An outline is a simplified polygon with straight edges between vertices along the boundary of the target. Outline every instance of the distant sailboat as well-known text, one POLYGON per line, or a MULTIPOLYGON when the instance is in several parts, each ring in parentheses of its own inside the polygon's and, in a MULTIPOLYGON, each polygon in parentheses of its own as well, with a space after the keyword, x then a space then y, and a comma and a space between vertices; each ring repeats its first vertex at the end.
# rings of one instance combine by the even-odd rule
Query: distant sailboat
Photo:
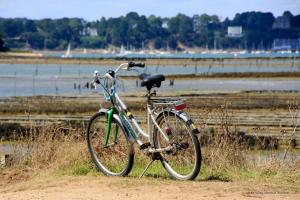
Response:
POLYGON ((66 53, 63 55, 61 56, 64 58, 68 58, 72 57, 71 50, 71 45, 69 42, 68 47, 66 53))
POLYGON ((85 48, 84 47, 83 54, 87 54, 87 49, 85 48))
POLYGON ((120 51, 121 52, 117 55, 120 56, 125 56, 125 49, 123 45, 122 44, 120 51))

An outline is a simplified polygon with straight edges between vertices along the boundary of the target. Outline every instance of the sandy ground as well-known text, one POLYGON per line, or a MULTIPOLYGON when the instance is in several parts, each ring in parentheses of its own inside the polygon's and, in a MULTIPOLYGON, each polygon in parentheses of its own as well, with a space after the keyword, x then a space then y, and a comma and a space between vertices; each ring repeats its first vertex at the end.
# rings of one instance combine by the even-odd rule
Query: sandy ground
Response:
POLYGON ((157 200, 162 199, 185 199, 194 200, 204 199, 208 200, 219 199, 225 200, 242 199, 264 199, 269 200, 276 199, 300 199, 300 193, 293 192, 283 188, 278 187, 273 187, 269 184, 245 182, 222 182, 210 181, 186 182, 167 180, 148 178, 125 178, 99 177, 94 177, 89 176, 85 177, 64 177, 40 178, 24 182, 13 184, 0 188, 0 200, 33 200, 37 199, 48 200, 63 200, 68 199, 81 200, 94 200, 99 199, 104 200, 117 199, 148 200, 153 199, 157 200))

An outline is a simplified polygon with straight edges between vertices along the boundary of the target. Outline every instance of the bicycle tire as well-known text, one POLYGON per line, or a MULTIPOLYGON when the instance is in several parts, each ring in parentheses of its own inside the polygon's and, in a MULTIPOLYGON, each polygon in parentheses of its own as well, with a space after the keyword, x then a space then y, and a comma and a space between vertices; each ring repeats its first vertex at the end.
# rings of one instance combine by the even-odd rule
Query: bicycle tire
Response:
POLYGON ((171 140, 169 144, 162 136, 155 125, 153 133, 154 147, 157 148, 162 148, 174 143, 171 145, 175 145, 186 144, 188 140, 187 150, 183 148, 175 153, 166 152, 160 153, 161 161, 163 166, 172 178, 180 180, 192 180, 196 178, 200 171, 202 158, 200 144, 198 139, 192 130, 195 130, 195 127, 191 127, 191 123, 187 123, 185 119, 174 111, 168 111, 166 110, 157 115, 156 122, 160 127, 168 136, 171 140), (166 131, 166 127, 163 127, 166 121, 166 117, 172 117, 186 129, 186 133, 182 134, 180 127, 176 125, 178 127, 171 127, 169 124, 166 131), (190 153, 194 154, 194 161, 191 163, 184 161, 190 153), (185 141, 179 141, 179 136, 184 136, 189 139, 185 141), (181 155, 179 154, 185 152, 188 154, 181 155), (184 172, 183 171, 188 171, 188 173, 181 174, 184 172), (164 145, 162 140, 165 140, 164 145), (173 129, 170 131, 167 129, 173 129), (188 148, 192 146, 194 148, 188 148), (182 172, 179 172, 180 169, 182 172))
MULTIPOLYGON (((112 122, 112 130, 118 126, 122 134, 119 133, 117 143, 109 147, 105 147, 105 134, 106 130, 105 127, 107 123, 107 118, 105 114, 99 112, 92 116, 89 122, 87 130, 87 140, 88 148, 92 158, 97 170, 108 176, 127 176, 130 172, 132 168, 134 160, 134 148, 132 143, 131 145, 127 139, 123 126, 120 121, 113 115, 112 122), (94 130, 94 125, 97 130, 94 130)), ((111 142, 111 138, 113 138, 113 131, 111 131, 109 142, 111 142)))

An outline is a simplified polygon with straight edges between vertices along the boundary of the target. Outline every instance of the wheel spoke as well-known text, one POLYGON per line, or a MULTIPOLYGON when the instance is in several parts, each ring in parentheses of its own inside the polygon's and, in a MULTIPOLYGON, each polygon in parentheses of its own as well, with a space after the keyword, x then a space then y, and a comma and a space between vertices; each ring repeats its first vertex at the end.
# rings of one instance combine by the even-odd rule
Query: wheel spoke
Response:
POLYGON ((101 170, 104 174, 109 175, 127 175, 132 168, 133 160, 133 153, 131 156, 130 152, 133 152, 132 147, 128 142, 122 129, 114 119, 112 120, 112 124, 110 133, 107 144, 114 144, 110 146, 106 146, 105 141, 108 126, 106 121, 105 116, 98 116, 91 121, 89 125, 88 133, 89 133, 88 139, 89 149, 92 156, 94 162, 99 170, 101 170), (115 144, 114 138, 115 130, 118 125, 118 134, 117 141, 115 144))
POLYGON ((200 161, 197 155, 200 154, 200 148, 198 140, 195 137, 186 123, 176 115, 169 113, 164 115, 158 120, 158 124, 163 130, 167 129, 172 131, 168 134, 170 139, 170 143, 167 142, 159 131, 155 130, 154 135, 156 146, 158 148, 163 148, 171 144, 177 148, 170 153, 166 152, 160 154, 164 157, 166 170, 174 177, 180 179, 185 179, 183 180, 194 178, 198 174, 200 167, 200 161), (183 144, 187 144, 186 146, 182 146, 183 144))

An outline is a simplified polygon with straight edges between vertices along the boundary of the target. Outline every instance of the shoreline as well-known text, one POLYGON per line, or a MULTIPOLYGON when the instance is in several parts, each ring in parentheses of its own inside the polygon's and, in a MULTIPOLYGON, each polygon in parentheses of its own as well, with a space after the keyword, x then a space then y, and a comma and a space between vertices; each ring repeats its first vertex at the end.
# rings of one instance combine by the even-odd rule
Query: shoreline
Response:
POLYGON ((237 57, 231 58, 129 58, 125 57, 113 58, 70 58, 48 57, 44 57, 40 54, 29 53, 0 53, 0 64, 76 64, 81 65, 86 64, 113 65, 117 65, 129 61, 144 62, 148 65, 153 65, 162 67, 172 65, 172 66, 191 67, 201 67, 203 66, 214 67, 218 66, 225 67, 229 66, 234 67, 257 67, 261 66, 276 67, 288 66, 291 67, 300 68, 300 57, 255 57, 241 58, 237 57))
MULTIPOLYGON (((170 75, 165 75, 166 79, 169 80, 183 80, 190 79, 194 80, 201 79, 205 80, 206 79, 252 79, 256 80, 265 79, 275 80, 280 79, 284 79, 289 78, 296 79, 300 78, 300 72, 250 72, 246 72, 244 73, 214 73, 206 74, 208 73, 190 74, 184 74, 176 75, 178 74, 170 75)), ((123 79, 128 80, 134 80, 139 79, 139 75, 121 75, 117 77, 123 79)), ((78 78, 78 76, 68 75, 59 75, 60 78, 69 79, 92 78, 90 76, 84 77, 86 76, 80 76, 82 77, 78 78)), ((13 79, 16 77, 13 75, 0 75, 0 78, 5 79, 13 79)), ((39 77, 55 77, 58 75, 39 75, 39 77)), ((18 75, 18 77, 31 78, 33 76, 27 75, 18 75)))
MULTIPOLYGON (((285 78, 300 78, 300 57, 279 57, 275 58, 271 57, 267 58, 266 57, 256 58, 203 58, 199 59, 187 58, 176 58, 172 59, 168 58, 152 58, 144 59, 131 58, 133 59, 125 58, 120 58, 116 59, 110 58, 61 58, 32 56, 37 54, 29 54, 30 56, 22 56, 22 53, 13 54, 5 53, 0 53, 0 64, 8 64, 41 65, 55 64, 68 65, 77 65, 84 67, 87 65, 99 65, 99 67, 112 66, 117 66, 122 63, 130 61, 142 62, 151 67, 158 67, 162 68, 171 66, 174 67, 185 67, 194 69, 195 73, 176 75, 166 75, 167 78, 172 79, 185 79, 214 78, 285 78), (234 68, 257 68, 257 72, 227 72, 215 73, 209 72, 211 68, 215 67, 227 68, 225 67, 234 68), (260 67, 265 68, 271 67, 273 68, 282 68, 286 67, 290 69, 290 72, 259 72, 260 67), (200 72, 202 68, 208 68, 208 72, 200 72)), ((130 79, 137 78, 135 76, 124 76, 121 78, 130 79)))

